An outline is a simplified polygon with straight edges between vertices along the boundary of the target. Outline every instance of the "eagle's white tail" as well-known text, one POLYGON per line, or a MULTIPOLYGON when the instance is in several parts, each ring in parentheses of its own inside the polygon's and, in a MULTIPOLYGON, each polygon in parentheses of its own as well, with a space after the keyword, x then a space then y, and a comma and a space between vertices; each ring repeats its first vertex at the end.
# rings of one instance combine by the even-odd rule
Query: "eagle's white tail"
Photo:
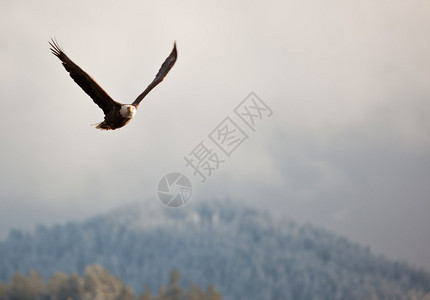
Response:
POLYGON ((111 130, 111 127, 108 125, 103 121, 103 122, 92 124, 89 126, 95 126, 96 129, 103 130, 111 130))

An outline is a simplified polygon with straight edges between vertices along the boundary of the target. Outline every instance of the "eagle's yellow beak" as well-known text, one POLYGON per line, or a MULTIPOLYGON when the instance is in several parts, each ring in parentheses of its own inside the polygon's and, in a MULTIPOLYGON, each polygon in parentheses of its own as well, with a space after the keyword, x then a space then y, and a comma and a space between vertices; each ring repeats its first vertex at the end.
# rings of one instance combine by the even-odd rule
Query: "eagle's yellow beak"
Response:
POLYGON ((132 111, 132 107, 130 107, 132 106, 128 107, 128 110, 131 112, 132 111))

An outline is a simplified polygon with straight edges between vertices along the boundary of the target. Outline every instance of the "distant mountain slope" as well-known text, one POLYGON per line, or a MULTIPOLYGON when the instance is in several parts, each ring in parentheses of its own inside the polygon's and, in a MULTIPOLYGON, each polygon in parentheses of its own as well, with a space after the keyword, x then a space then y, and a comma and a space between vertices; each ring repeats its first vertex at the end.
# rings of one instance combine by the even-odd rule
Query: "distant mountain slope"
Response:
POLYGON ((25 273, 32 269, 38 271, 45 278, 58 271, 82 273, 86 265, 99 263, 139 293, 144 283, 149 285, 152 291, 158 291, 160 282, 166 282, 166 276, 173 267, 181 270, 183 277, 182 284, 186 285, 189 280, 203 287, 213 282, 226 300, 301 299, 410 299, 414 297, 430 299, 430 273, 420 271, 403 264, 372 255, 369 250, 352 243, 346 239, 308 225, 300 226, 289 220, 274 220, 269 214, 227 202, 207 201, 200 204, 176 209, 168 209, 161 206, 149 207, 143 204, 130 205, 106 215, 93 218, 83 223, 70 223, 49 228, 39 227, 32 235, 13 230, 7 239, 0 244, 0 281, 7 282, 15 270, 25 273))

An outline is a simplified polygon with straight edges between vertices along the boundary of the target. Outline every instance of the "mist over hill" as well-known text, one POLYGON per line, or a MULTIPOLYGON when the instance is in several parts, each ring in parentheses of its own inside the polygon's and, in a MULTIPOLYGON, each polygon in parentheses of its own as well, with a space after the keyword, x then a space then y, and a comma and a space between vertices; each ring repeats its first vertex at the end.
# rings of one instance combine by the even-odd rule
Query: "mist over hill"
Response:
POLYGON ((7 282, 15 271, 26 273, 30 270, 36 270, 46 279, 57 271, 68 273, 76 272, 82 275, 87 265, 98 264, 107 269, 139 293, 145 283, 153 291, 158 291, 160 282, 166 282, 169 270, 178 269, 182 274, 181 285, 186 286, 189 281, 205 287, 213 282, 226 300, 251 299, 393 299, 430 298, 430 273, 415 269, 404 263, 389 260, 372 254, 370 250, 353 243, 346 239, 310 225, 299 226, 292 220, 275 219, 270 214, 227 201, 203 201, 199 204, 187 205, 178 209, 165 208, 160 205, 132 204, 81 223, 71 223, 49 227, 39 226, 32 234, 14 230, 0 245, 0 281, 7 282))

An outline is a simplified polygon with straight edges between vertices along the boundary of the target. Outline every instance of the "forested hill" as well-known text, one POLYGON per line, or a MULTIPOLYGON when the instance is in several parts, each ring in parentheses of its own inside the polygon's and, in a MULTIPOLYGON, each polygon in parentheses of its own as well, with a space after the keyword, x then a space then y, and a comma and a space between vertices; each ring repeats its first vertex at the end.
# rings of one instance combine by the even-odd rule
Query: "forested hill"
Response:
POLYGON ((40 226, 33 234, 14 231, 0 245, 0 281, 8 282, 15 270, 26 274, 30 269, 39 272, 45 279, 59 271, 67 273, 76 272, 82 275, 87 265, 98 264, 107 269, 137 292, 141 291, 143 284, 148 284, 152 291, 158 291, 160 282, 166 282, 170 270, 177 269, 182 273, 181 284, 185 287, 190 282, 203 286, 213 283, 226 300, 301 299, 425 299, 430 299, 430 273, 414 269, 405 264, 374 256, 370 251, 343 238, 309 225, 299 226, 290 220, 276 220, 266 213, 229 202, 202 201, 200 205, 195 204, 176 209, 165 208, 160 205, 149 207, 145 204, 134 204, 105 215, 93 218, 83 223, 71 223, 48 228, 40 226))

